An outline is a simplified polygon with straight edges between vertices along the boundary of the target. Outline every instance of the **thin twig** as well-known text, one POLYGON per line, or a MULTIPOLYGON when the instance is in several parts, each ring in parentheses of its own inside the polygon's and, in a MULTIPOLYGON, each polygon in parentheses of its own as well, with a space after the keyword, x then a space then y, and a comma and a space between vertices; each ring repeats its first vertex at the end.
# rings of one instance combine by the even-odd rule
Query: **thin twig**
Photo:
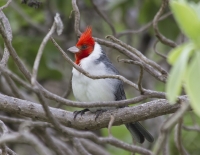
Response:
POLYGON ((28 83, 23 80, 18 76, 6 68, 5 68, 0 65, 0 71, 1 71, 7 74, 8 75, 14 80, 20 84, 24 87, 28 89, 28 90, 35 91, 33 87, 28 83))
POLYGON ((47 35, 46 35, 41 44, 36 57, 34 63, 34 64, 32 72, 32 76, 31 81, 32 85, 35 85, 35 83, 37 76, 38 69, 39 65, 42 55, 44 48, 51 35, 54 33, 56 27, 55 24, 55 22, 52 27, 51 28, 51 29, 47 35))
MULTIPOLYGON (((0 129, 1 127, 2 134, 0 134, 0 138, 1 137, 5 135, 8 134, 9 131, 6 125, 0 120, 0 129)), ((2 155, 7 155, 7 152, 5 143, 4 143, 0 144, 0 146, 2 151, 2 155)))
POLYGON ((61 139, 57 136, 51 136, 54 142, 58 145, 59 145, 60 148, 64 151, 66 155, 73 155, 74 154, 72 149, 71 146, 72 145, 69 145, 63 142, 62 139, 61 139))
POLYGON ((74 29, 76 33, 77 36, 80 36, 81 34, 80 29, 79 31, 80 21, 80 13, 78 7, 76 3, 76 0, 72 0, 72 4, 74 15, 75 13, 75 18, 74 29))
POLYGON ((5 144, 1 144, 0 146, 1 150, 1 155, 7 155, 8 154, 6 149, 6 145, 5 144))
POLYGON ((113 25, 107 17, 108 16, 106 16, 100 11, 98 7, 94 2, 94 0, 90 0, 90 1, 92 4, 95 10, 99 15, 99 16, 103 18, 103 19, 109 26, 114 36, 116 35, 116 31, 113 25))
POLYGON ((30 17, 18 4, 14 1, 11 3, 11 7, 25 20, 30 26, 34 28, 38 31, 42 33, 46 33, 46 28, 42 25, 37 24, 36 22, 31 19, 34 19, 30 17))
POLYGON ((7 127, 4 123, 4 122, 0 120, 0 126, 2 133, 2 135, 1 136, 5 134, 8 134, 9 131, 7 127))
POLYGON ((196 116, 194 113, 190 113, 190 116, 193 124, 196 125, 197 125, 196 116))
POLYGON ((169 138, 171 137, 167 136, 166 135, 166 140, 163 146, 163 150, 162 151, 163 155, 169 155, 169 138))
POLYGON ((138 87, 141 94, 142 95, 145 93, 143 88, 142 85, 143 71, 143 65, 140 63, 136 64, 140 66, 140 75, 138 81, 138 87))
POLYGON ((22 124, 21 127, 21 128, 32 127, 42 127, 44 128, 49 127, 53 127, 52 124, 46 122, 36 121, 28 120, 19 118, 15 118, 6 116, 0 115, 0 120, 4 121, 2 122, 17 124, 22 124))
MULTIPOLYGON (((3 31, 4 29, 7 36, 7 40, 11 42, 13 37, 12 34, 12 30, 9 22, 4 13, 0 10, 0 18, 2 25, 0 24, 3 31)), ((0 63, 5 67, 8 61, 10 55, 7 47, 5 43, 4 44, 4 54, 2 59, 0 63)))
POLYGON ((6 146, 6 151, 7 151, 9 155, 17 155, 17 153, 16 153, 12 150, 6 146))
POLYGON ((88 151, 89 152, 93 155, 110 155, 112 154, 108 153, 106 149, 102 146, 97 144, 90 140, 83 138, 79 138, 80 141, 84 148, 86 148, 88 151))
POLYGON ((0 65, 4 66, 5 68, 6 66, 10 55, 6 46, 4 44, 4 53, 2 58, 0 62, 0 65))
POLYGON ((156 46, 159 41, 160 40, 156 40, 156 41, 153 46, 153 48, 156 54, 157 54, 162 57, 162 58, 167 59, 167 56, 163 54, 158 52, 156 48, 156 46))
POLYGON ((40 133, 47 143, 51 149, 55 151, 58 155, 66 155, 63 151, 63 150, 59 148, 57 144, 52 137, 46 130, 47 129, 41 130, 43 129, 39 130, 40 133))
POLYGON ((38 97, 42 106, 49 121, 50 122, 51 122, 58 131, 62 133, 61 126, 57 119, 56 119, 50 110, 50 109, 47 104, 41 92, 39 91, 38 90, 37 95, 38 97))
POLYGON ((22 99, 26 99, 24 97, 21 93, 17 86, 14 82, 9 76, 8 74, 4 73, 4 76, 12 92, 16 97, 22 99))
POLYGON ((156 37, 164 44, 174 48, 175 46, 176 48, 177 44, 171 40, 162 35, 159 31, 158 26, 158 20, 161 15, 163 12, 165 8, 168 4, 168 1, 170 0, 162 0, 162 2, 161 6, 159 10, 155 16, 153 20, 153 26, 156 37))
POLYGON ((8 6, 12 1, 13 0, 8 0, 6 4, 1 7, 0 6, 0 10, 2 10, 7 7, 8 7, 8 6))
MULTIPOLYGON (((3 115, 0 115, 0 120, 4 122, 7 122, 7 123, 17 123, 18 124, 18 123, 23 123, 24 121, 27 121, 25 119, 20 119, 20 118, 12 118, 13 117, 3 116, 3 115)), ((27 120, 28 121, 28 120, 27 120)))
POLYGON ((117 61, 121 62, 134 64, 139 66, 140 68, 140 75, 138 79, 138 88, 142 96, 145 92, 146 91, 142 88, 142 84, 143 72, 143 67, 142 63, 136 61, 125 59, 120 59, 117 61))
POLYGON ((200 132, 200 126, 195 126, 197 125, 193 126, 184 126, 183 124, 182 128, 187 131, 191 131, 200 132))
POLYGON ((4 143, 13 142, 23 142, 23 143, 25 142, 34 146, 37 151, 40 155, 52 155, 51 151, 38 140, 34 135, 27 131, 23 132, 17 133, 12 133, 6 134, 0 138, 0 144, 4 143))
MULTIPOLYGON (((123 36, 124 35, 131 34, 135 34, 140 33, 148 29, 148 27, 149 29, 151 25, 152 27, 153 21, 152 21, 148 23, 142 27, 137 30, 126 30, 117 34, 116 35, 117 38, 119 38, 123 36)), ((158 21, 159 21, 163 20, 173 14, 170 12, 167 13, 160 17, 158 21)))
POLYGON ((78 153, 79 152, 80 155, 91 155, 82 145, 79 139, 77 138, 73 138, 73 145, 76 149, 78 153))
POLYGON ((129 45, 128 45, 120 40, 114 37, 114 36, 109 35, 105 37, 111 40, 116 43, 117 43, 123 47, 134 53, 138 58, 139 56, 139 60, 137 61, 142 62, 142 65, 143 63, 145 67, 145 63, 146 63, 150 65, 156 69, 162 74, 165 74, 166 76, 167 73, 164 69, 159 66, 158 64, 151 60, 146 58, 141 52, 129 45))
POLYGON ((70 77, 68 84, 69 83, 68 89, 67 90, 62 96, 63 98, 67 98, 69 95, 72 89, 72 73, 70 77))
POLYGON ((110 119, 108 126, 108 135, 111 136, 112 136, 111 129, 112 126, 115 119, 116 118, 112 115, 111 114, 110 119))
POLYGON ((55 31, 57 28, 58 32, 58 34, 62 34, 59 31, 60 29, 62 33, 63 25, 61 24, 62 25, 58 24, 63 22, 59 22, 60 20, 59 14, 57 13, 54 18, 54 22, 50 30, 44 38, 41 44, 40 45, 37 55, 35 59, 32 72, 32 76, 31 81, 32 85, 35 85, 35 83, 37 76, 39 64, 44 50, 44 48, 46 45, 48 41, 52 35, 55 31))
POLYGON ((180 155, 188 155, 188 154, 184 147, 183 146, 181 138, 181 133, 182 125, 183 121, 182 118, 181 118, 175 128, 175 135, 174 139, 175 143, 180 155))
MULTIPOLYGON (((8 20, 2 11, 0 11, 0 17, 1 23, 0 21, 1 27, 1 29, 6 32, 3 33, 5 33, 6 39, 10 42, 11 42, 13 37, 12 34, 12 30, 10 24, 8 20)), ((10 51, 8 49, 6 43, 5 45, 4 43, 5 48, 7 48, 7 49, 3 49, 5 50, 7 50, 10 51)))
MULTIPOLYGON (((15 50, 12 46, 12 44, 9 36, 11 35, 11 32, 7 31, 4 31, 4 28, 2 24, 0 24, 0 32, 2 36, 10 54, 15 61, 14 61, 17 65, 20 70, 26 78, 30 81, 31 79, 31 75, 30 73, 26 68, 23 63, 18 56, 15 50)), ((5 16, 2 11, 1 13, 0 11, 0 16, 2 16, 2 14, 5 16)), ((3 21, 2 19, 1 21, 3 21)))
MULTIPOLYGON (((62 97, 64 98, 68 98, 68 97, 70 94, 72 90, 72 73, 70 77, 68 84, 69 82, 67 89, 63 94, 62 97)), ((63 104, 61 103, 59 103, 54 107, 58 108, 63 104)))
MULTIPOLYGON (((15 94, 15 96, 19 98, 24 99, 23 95, 21 94, 16 85, 13 81, 9 76, 9 75, 4 72, 3 75, 4 75, 7 82, 13 94, 15 94)), ((5 48, 4 46, 4 53, 1 61, 0 62, 0 67, 2 68, 6 68, 7 66, 6 67, 9 58, 10 56, 10 55, 7 48, 5 44, 4 43, 5 48)), ((4 19, 5 20, 2 20, 4 24, 4 26, 8 25, 10 24, 7 23, 8 21, 4 19)), ((12 40, 12 35, 9 36, 10 40, 12 40)), ((8 28, 9 31, 7 32, 10 32, 9 27, 9 25, 8 28)))

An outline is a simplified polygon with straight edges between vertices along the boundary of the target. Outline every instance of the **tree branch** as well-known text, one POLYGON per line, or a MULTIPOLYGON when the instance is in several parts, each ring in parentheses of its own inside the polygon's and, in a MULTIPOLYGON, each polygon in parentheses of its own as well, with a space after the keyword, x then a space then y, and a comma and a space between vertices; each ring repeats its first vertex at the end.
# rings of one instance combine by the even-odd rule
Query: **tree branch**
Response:
MULTIPOLYGON (((104 112, 104 114, 95 121, 94 116, 93 114, 89 113, 84 115, 84 117, 78 116, 76 120, 74 120, 74 117, 72 112, 54 108, 49 108, 54 117, 60 122, 66 126, 84 130, 94 130, 107 127, 109 123, 110 119, 110 115, 112 114, 115 118, 113 125, 119 125, 132 122, 143 120, 163 115, 173 113, 180 107, 180 104, 172 105, 169 104, 167 100, 161 99, 162 100, 157 100, 145 103, 140 105, 112 110, 110 111, 104 112)), ((0 94, 0 110, 14 114, 14 113, 19 114, 22 116, 24 116, 32 118, 43 121, 47 121, 48 120, 41 105, 31 102, 28 101, 15 98, 0 94)), ((187 100, 186 96, 181 97, 187 100)))

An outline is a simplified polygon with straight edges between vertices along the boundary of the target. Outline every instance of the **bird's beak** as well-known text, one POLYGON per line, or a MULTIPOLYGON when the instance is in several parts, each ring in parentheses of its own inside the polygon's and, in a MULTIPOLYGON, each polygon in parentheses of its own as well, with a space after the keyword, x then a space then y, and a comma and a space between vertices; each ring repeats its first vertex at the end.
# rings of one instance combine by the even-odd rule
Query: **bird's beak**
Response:
POLYGON ((70 47, 68 50, 69 52, 76 53, 80 51, 76 46, 72 46, 74 47, 70 47))

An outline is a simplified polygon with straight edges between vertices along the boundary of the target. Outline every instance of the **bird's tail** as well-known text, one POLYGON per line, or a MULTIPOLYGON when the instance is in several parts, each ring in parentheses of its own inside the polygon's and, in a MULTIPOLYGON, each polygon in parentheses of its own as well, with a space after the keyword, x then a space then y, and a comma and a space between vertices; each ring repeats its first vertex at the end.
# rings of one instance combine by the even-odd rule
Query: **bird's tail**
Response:
POLYGON ((136 123, 131 123, 125 124, 127 129, 128 129, 134 139, 136 139, 137 142, 142 143, 143 143, 145 139, 150 142, 153 142, 154 140, 153 136, 138 122, 134 122, 136 123))

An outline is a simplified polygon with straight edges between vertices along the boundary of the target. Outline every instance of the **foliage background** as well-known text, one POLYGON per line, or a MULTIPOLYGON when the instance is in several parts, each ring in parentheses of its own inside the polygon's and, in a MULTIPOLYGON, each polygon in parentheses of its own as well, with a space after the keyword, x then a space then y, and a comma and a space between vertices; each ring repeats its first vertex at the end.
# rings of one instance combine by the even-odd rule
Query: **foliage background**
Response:
MULTIPOLYGON (((56 12, 60 13, 62 19, 64 24, 64 33, 56 39, 66 52, 69 47, 74 46, 77 40, 73 27, 74 19, 71 12, 72 8, 70 0, 41 0, 42 4, 39 8, 33 8, 29 7, 19 1, 13 1, 9 7, 3 10, 8 18, 12 27, 13 33, 13 45, 18 53, 25 63, 31 69, 33 65, 38 49, 43 38, 50 28, 53 22, 53 18, 56 12)), ((152 21, 161 4, 161 0, 142 0, 138 1, 126 0, 95 0, 93 1, 114 26, 116 33, 118 33, 128 29, 137 30, 148 23, 152 21)), ((52 42, 48 42, 40 65, 38 76, 38 81, 49 90, 57 94, 61 95, 65 92, 67 87, 69 86, 72 67, 63 58, 54 46, 52 42)), ((155 61, 161 65, 167 70, 171 69, 166 60, 156 54, 153 48, 156 39, 153 28, 151 27, 140 33, 121 36, 120 39, 139 50, 149 58, 155 61)), ((79 1, 78 4, 81 15, 81 24, 80 28, 82 32, 89 24, 93 29, 93 34, 95 37, 104 38, 108 35, 113 34, 109 26, 96 12, 90 0, 79 1)), ((122 75, 136 83, 139 75, 139 68, 136 66, 125 64, 117 62, 117 58, 120 54, 120 58, 125 58, 125 56, 113 49, 103 47, 109 57, 122 75)), ((183 35, 177 25, 173 17, 171 16, 162 21, 160 21, 158 25, 161 33, 167 37, 179 43, 183 42, 187 40, 183 35)), ((199 155, 200 151, 200 136, 199 132, 188 132, 183 130, 182 137, 183 144, 191 155, 199 155)), ((154 135, 155 139, 158 137, 160 127, 166 117, 162 116, 144 122, 144 126, 154 135)), ((151 77, 148 73, 145 73, 143 80, 143 86, 146 88, 159 91, 165 91, 164 84, 151 77)), ((124 126, 112 128, 113 135, 120 139, 131 143, 132 140, 129 133, 124 126)), ((200 121, 192 112, 188 112, 184 119, 184 125, 191 125, 195 122, 200 125, 200 121)), ((171 48, 158 42, 157 49, 160 53, 167 55, 171 49, 171 48)), ((127 98, 131 98, 139 94, 134 89, 126 85, 125 87, 127 98)), ((173 131, 170 137, 170 150, 172 155, 178 154, 174 141, 173 131)), ((109 148, 111 154, 121 154, 128 155, 129 153, 113 147, 105 146, 109 148)), ((21 75, 11 59, 9 59, 9 68, 20 76, 21 75)), ((97 133, 107 137, 107 129, 103 129, 97 133)), ((1 47, 0 53, 3 54, 3 40, 0 41, 1 47)), ((151 148, 151 144, 144 142, 143 146, 151 148)), ((22 149, 19 154, 27 154, 26 149, 22 149)), ((75 100, 71 91, 68 99, 75 100)), ((68 110, 74 111, 76 109, 69 107, 62 107, 68 110)), ((6 1, 0 1, 0 6, 4 5, 6 1)), ((51 105, 55 107, 56 103, 51 101, 51 105)), ((73 60, 73 55, 70 55, 73 60)), ((30 95, 30 92, 25 92, 30 95)), ((165 10, 167 13, 169 10, 165 10)))

